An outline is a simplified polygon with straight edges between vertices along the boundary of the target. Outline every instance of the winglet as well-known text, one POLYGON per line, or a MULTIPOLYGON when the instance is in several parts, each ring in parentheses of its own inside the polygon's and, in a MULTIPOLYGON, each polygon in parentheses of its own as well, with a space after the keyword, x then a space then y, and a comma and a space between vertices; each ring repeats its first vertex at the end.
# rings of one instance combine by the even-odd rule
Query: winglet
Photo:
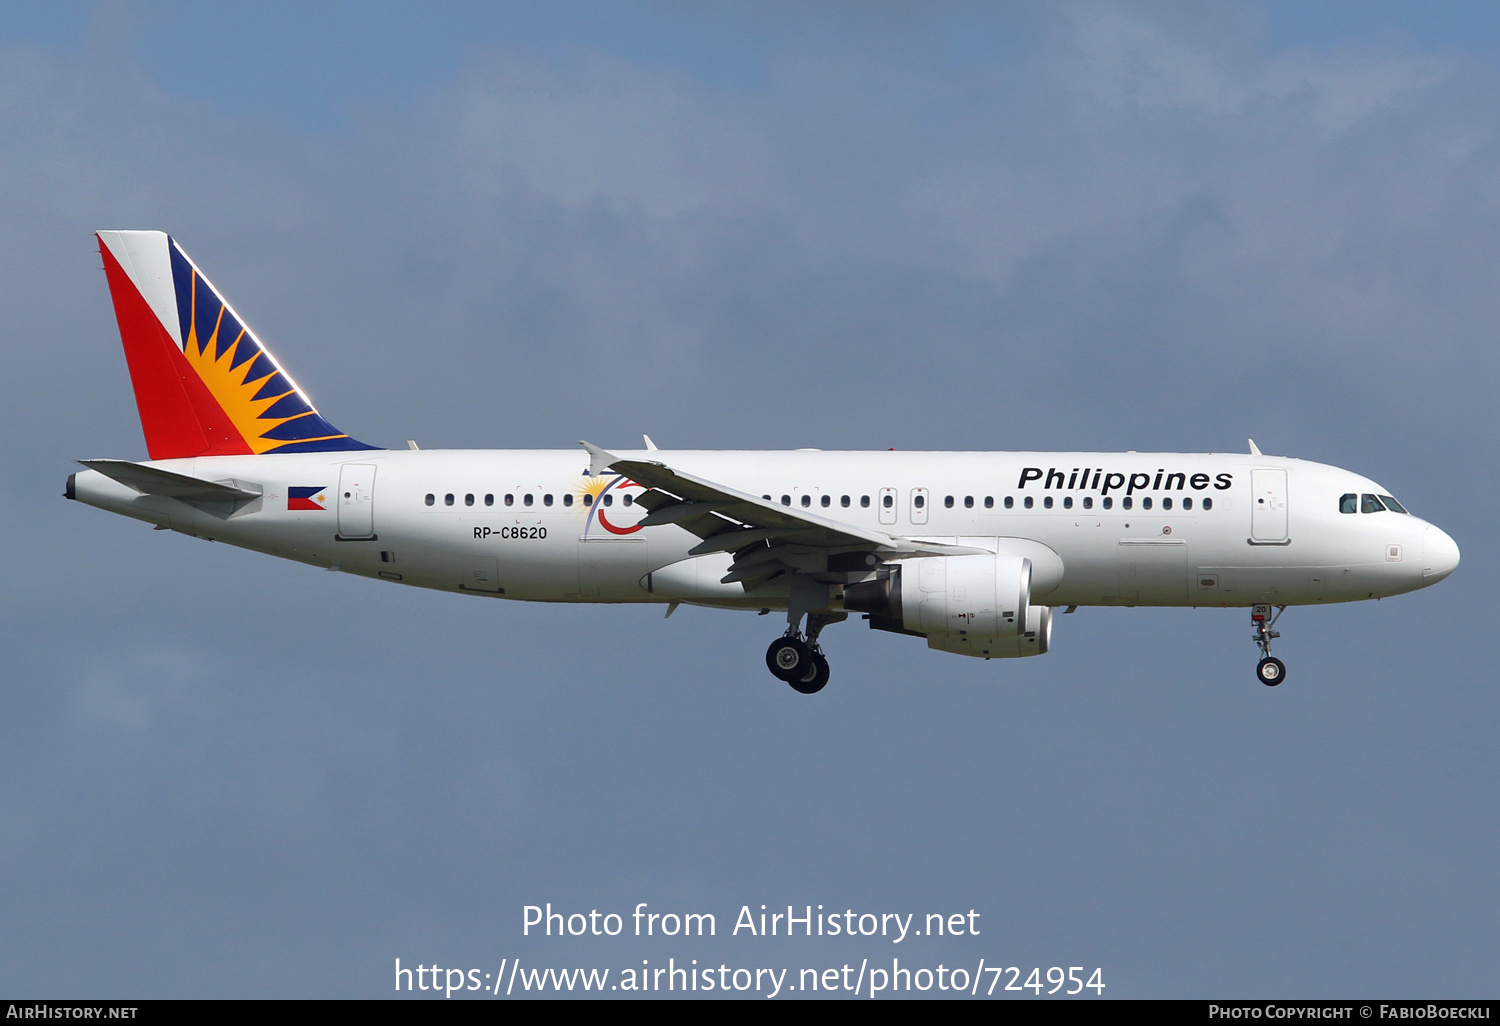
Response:
POLYGON ((1250 454, 1254 456, 1260 456, 1263 455, 1253 439, 1248 439, 1250 454))
POLYGON ((580 440, 579 444, 590 454, 589 476, 601 474, 610 468, 612 464, 619 461, 619 457, 587 441, 580 440))
POLYGON ((648 434, 643 434, 643 438, 647 451, 658 451, 658 447, 648 434))

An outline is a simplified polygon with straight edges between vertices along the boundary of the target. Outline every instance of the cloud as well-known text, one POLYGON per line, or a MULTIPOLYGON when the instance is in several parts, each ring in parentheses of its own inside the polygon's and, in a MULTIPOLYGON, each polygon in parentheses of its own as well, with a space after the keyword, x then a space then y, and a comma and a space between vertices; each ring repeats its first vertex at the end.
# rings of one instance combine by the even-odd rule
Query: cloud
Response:
MULTIPOLYGON (((1327 50, 1257 47, 1253 22, 1225 6, 1188 19, 1133 5, 1083 4, 1060 8, 1040 25, 986 24, 999 56, 981 63, 939 31, 897 60, 900 19, 853 44, 816 34, 820 49, 766 27, 764 78, 753 88, 727 89, 680 68, 581 48, 563 60, 500 44, 476 45, 453 75, 402 107, 360 110, 346 127, 307 131, 165 92, 127 52, 63 57, 14 48, 0 60, 0 130, 23 141, 0 170, 10 194, 46 197, 9 214, 12 232, 35 243, 10 250, 13 323, 54 304, 55 282, 30 272, 61 267, 60 243, 106 223, 171 228, 342 427, 385 441, 412 433, 467 445, 518 437, 534 445, 574 435, 580 409, 607 431, 662 425, 670 435, 724 444, 721 414, 803 424, 836 380, 841 414, 799 441, 854 442, 885 425, 892 360, 939 379, 945 359, 963 366, 962 410, 974 410, 1018 370, 1045 385, 1046 397, 1012 396, 1026 422, 1060 402, 1065 420, 1087 424, 1099 407, 1095 393, 1130 360, 1169 361, 1185 390, 1237 373, 1249 348, 1280 368, 1263 387, 1277 391, 1362 356, 1407 352, 1418 338, 1447 362, 1471 357, 1465 340, 1496 313, 1481 271, 1492 229, 1496 79, 1466 56, 1363 41, 1327 50), (1088 398, 1069 399, 1080 354, 1104 348, 1088 398), (608 395, 663 396, 632 415, 591 402, 602 381, 608 395), (395 381, 454 400, 411 416, 395 381), (540 420, 526 398, 549 398, 540 420)), ((1362 360, 1363 384, 1389 403, 1407 379, 1394 365, 1362 360)), ((45 328, 99 339, 98 303, 45 328)), ((115 391, 116 366, 103 364, 90 389, 115 391)), ((1234 419, 1253 410, 1261 385, 1252 380, 1234 419)), ((1111 418, 1142 412, 1105 396, 1111 418)), ((793 441, 772 429, 761 445, 793 441)))

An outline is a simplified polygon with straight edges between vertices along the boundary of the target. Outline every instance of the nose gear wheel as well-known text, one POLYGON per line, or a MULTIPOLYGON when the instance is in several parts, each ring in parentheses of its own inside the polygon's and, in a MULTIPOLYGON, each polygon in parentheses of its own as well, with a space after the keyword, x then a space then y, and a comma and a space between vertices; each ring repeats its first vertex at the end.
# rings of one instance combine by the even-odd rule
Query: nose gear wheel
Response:
POLYGON ((1273 657, 1268 657, 1261 660, 1257 667, 1257 675, 1261 682, 1267 686, 1274 687, 1280 684, 1286 675, 1286 668, 1282 661, 1273 657))
POLYGON ((1271 605, 1264 604, 1252 606, 1252 622, 1255 632, 1251 639, 1261 651, 1262 658, 1258 664, 1256 672, 1258 681, 1272 688, 1283 682, 1286 676, 1286 666, 1282 661, 1271 656, 1271 640, 1281 637, 1279 632, 1272 629, 1287 607, 1283 605, 1277 607, 1273 616, 1271 605))

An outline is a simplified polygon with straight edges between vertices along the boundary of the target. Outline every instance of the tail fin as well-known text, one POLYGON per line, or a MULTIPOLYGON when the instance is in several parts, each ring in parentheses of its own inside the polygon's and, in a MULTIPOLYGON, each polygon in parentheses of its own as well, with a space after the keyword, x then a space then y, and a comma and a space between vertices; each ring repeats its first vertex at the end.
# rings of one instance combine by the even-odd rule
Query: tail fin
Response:
POLYGON ((324 420, 296 384, 172 238, 158 231, 100 231, 98 239, 150 457, 154 460, 196 456, 358 450, 377 448, 357 441, 324 420))

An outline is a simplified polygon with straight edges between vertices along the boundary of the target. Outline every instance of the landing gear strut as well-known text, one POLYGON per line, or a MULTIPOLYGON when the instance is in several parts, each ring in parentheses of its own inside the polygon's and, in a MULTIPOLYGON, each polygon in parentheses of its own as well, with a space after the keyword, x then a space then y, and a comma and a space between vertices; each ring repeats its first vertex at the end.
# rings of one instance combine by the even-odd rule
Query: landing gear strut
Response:
POLYGON ((1283 682, 1287 672, 1284 662, 1271 656, 1271 640, 1280 637, 1280 632, 1271 629, 1285 610, 1285 605, 1278 606, 1273 616, 1271 605, 1255 605, 1252 609, 1252 622, 1255 632, 1252 639, 1260 649, 1263 657, 1257 665, 1257 677, 1265 686, 1274 687, 1283 682))

